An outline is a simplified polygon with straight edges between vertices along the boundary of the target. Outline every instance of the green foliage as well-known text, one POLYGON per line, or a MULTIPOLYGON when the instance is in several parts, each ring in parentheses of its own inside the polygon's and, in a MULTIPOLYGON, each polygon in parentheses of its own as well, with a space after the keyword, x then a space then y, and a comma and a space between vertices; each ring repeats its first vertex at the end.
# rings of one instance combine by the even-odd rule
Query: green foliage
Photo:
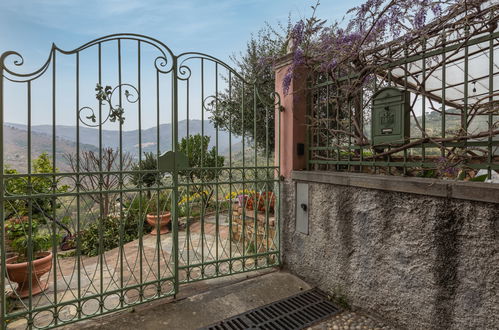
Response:
POLYGON ((223 156, 217 155, 216 148, 212 147, 209 151, 210 136, 203 136, 200 134, 196 134, 182 139, 179 146, 179 151, 183 152, 187 156, 189 163, 189 167, 194 168, 204 168, 199 170, 183 171, 180 172, 181 175, 188 175, 193 179, 198 179, 201 181, 210 181, 216 178, 221 174, 217 169, 205 169, 211 167, 223 167, 225 158, 223 156))
MULTIPOLYGON (((156 185, 161 183, 161 180, 157 173, 146 173, 134 172, 132 175, 131 181, 135 186, 139 186, 152 187, 156 185)), ((153 171, 157 170, 157 159, 156 155, 151 152, 144 153, 145 158, 139 162, 133 165, 132 170, 135 171, 140 171, 149 170, 153 171)))
POLYGON ((328 297, 335 302, 341 307, 344 309, 348 310, 350 309, 350 305, 348 301, 348 299, 342 287, 337 286, 333 289, 333 293, 332 297, 328 297))
MULTIPOLYGON (((50 194, 54 191, 52 189, 53 179, 49 176, 35 176, 31 177, 31 191, 27 178, 20 176, 6 180, 5 185, 7 195, 28 195, 30 192, 36 194, 50 194)), ((45 222, 46 215, 51 213, 54 207, 56 208, 61 207, 50 197, 38 197, 31 199, 32 203, 32 211, 33 217, 45 222)), ((28 199, 16 199, 4 204, 7 217, 19 217, 27 214, 29 209, 28 199)), ((33 174, 44 174, 57 172, 56 168, 54 169, 47 153, 42 153, 39 157, 33 160, 33 174)), ((55 188, 56 193, 66 192, 69 188, 66 184, 55 188)), ((5 174, 19 174, 16 169, 4 168, 5 174)))
POLYGON ((170 211, 171 209, 171 195, 168 191, 163 191, 160 193, 158 198, 158 194, 154 194, 148 202, 147 207, 147 213, 151 214, 155 214, 170 211))
POLYGON ((435 170, 431 169, 425 169, 423 170, 417 174, 417 177, 430 178, 434 178, 438 177, 437 172, 435 170))
POLYGON ((246 50, 242 53, 230 57, 235 64, 236 70, 242 74, 246 82, 254 82, 254 86, 246 83, 237 76, 232 75, 230 80, 231 88, 224 91, 212 103, 210 109, 212 113, 210 119, 217 128, 230 131, 239 136, 243 136, 250 141, 256 141, 256 146, 262 150, 266 150, 268 137, 268 150, 274 150, 274 100, 271 96, 275 89, 275 81, 273 65, 273 59, 280 57, 286 53, 286 39, 291 25, 289 21, 286 27, 279 24, 279 31, 269 26, 260 30, 256 35, 252 35, 246 46, 246 50), (255 115, 256 117, 256 138, 255 135, 255 115))
MULTIPOLYGON (((31 243, 33 259, 36 259, 36 255, 40 252, 48 250, 51 246, 52 235, 46 234, 34 233, 31 237, 31 243)), ((13 249, 18 255, 18 262, 26 262, 28 259, 28 255, 30 243, 30 240, 28 239, 29 235, 23 235, 13 240, 12 245, 13 249)))
POLYGON ((139 194, 129 202, 124 202, 124 207, 128 216, 140 217, 144 220, 148 210, 148 204, 150 200, 151 199, 142 194, 142 198, 139 194))
POLYGON ((203 202, 203 206, 207 207, 213 193, 213 186, 207 183, 216 179, 221 175, 221 170, 217 168, 223 167, 225 158, 222 156, 218 155, 215 147, 213 147, 209 150, 210 137, 197 134, 182 139, 179 146, 179 151, 184 153, 188 159, 190 170, 180 171, 179 174, 189 180, 192 184, 193 192, 201 195, 203 202))
MULTIPOLYGON (((7 220, 5 225, 6 233, 7 238, 13 241, 13 240, 27 235, 29 231, 29 222, 26 216, 23 218, 15 218, 7 220)), ((32 220, 32 232, 37 232, 39 224, 36 220, 32 220)))
POLYGON ((124 244, 134 240, 138 238, 139 226, 140 222, 143 222, 143 218, 136 217, 131 214, 122 218, 111 216, 103 218, 96 222, 89 225, 80 235, 80 249, 81 253, 88 256, 95 256, 119 246, 121 242, 124 244), (100 247, 100 237, 99 233, 102 225, 102 247, 100 247), (119 240, 122 236, 122 241, 119 240))
POLYGON ((477 182, 485 182, 488 176, 488 174, 486 174, 482 175, 476 176, 470 179, 470 181, 477 182))
MULTIPOLYGON (((39 221, 32 219, 31 224, 31 234, 30 231, 30 224, 28 216, 17 218, 12 218, 6 221, 5 224, 6 236, 11 242, 10 244, 12 248, 17 254, 17 262, 26 262, 28 259, 28 252, 31 244, 33 260, 36 259, 36 255, 40 252, 48 250, 51 246, 52 240, 52 236, 47 233, 43 234, 39 233, 41 227, 39 221), (31 243, 29 238, 31 236, 31 243)), ((57 240, 59 241, 60 237, 58 235, 57 240)))

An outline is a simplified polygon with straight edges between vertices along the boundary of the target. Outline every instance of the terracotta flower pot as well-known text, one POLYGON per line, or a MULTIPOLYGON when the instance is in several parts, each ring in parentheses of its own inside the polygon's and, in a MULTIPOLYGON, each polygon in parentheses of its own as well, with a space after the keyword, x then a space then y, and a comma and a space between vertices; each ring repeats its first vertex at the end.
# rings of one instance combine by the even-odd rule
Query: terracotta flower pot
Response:
POLYGON ((17 295, 21 298, 25 298, 29 296, 29 283, 32 282, 32 296, 36 295, 47 289, 48 285, 47 280, 41 282, 41 278, 45 273, 49 272, 52 266, 52 252, 42 252, 37 255, 39 258, 31 262, 32 266, 32 275, 30 280, 28 277, 28 262, 16 263, 18 257, 16 256, 6 259, 6 267, 8 276, 11 281, 18 283, 18 286, 16 290, 17 294, 12 292, 11 296, 16 297, 17 295))
POLYGON ((169 212, 164 212, 159 214, 159 218, 158 215, 156 214, 147 214, 146 219, 149 225, 151 225, 153 229, 150 233, 152 235, 156 235, 157 233, 157 226, 158 218, 160 223, 159 225, 160 227, 160 234, 164 234, 169 233, 169 231, 167 227, 168 224, 171 220, 171 213, 169 212))

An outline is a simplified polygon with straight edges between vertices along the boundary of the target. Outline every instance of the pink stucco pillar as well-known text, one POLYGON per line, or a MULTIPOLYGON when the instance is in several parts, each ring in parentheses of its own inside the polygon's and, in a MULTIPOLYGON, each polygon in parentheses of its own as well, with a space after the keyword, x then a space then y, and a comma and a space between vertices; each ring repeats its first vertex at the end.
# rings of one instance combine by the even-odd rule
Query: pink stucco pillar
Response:
MULTIPOLYGON (((296 170, 301 170, 306 168, 306 156, 305 152, 306 134, 307 92, 307 75, 305 69, 300 67, 294 69, 288 93, 286 95, 283 90, 283 81, 291 65, 293 58, 291 53, 281 58, 275 66, 275 91, 280 95, 282 110, 279 117, 279 109, 276 109, 276 131, 275 138, 276 154, 279 150, 278 146, 280 142, 280 175, 286 178, 290 178, 291 171, 296 170), (280 131, 280 140, 278 133, 280 131)), ((278 165, 279 157, 276 157, 276 165, 278 165)))

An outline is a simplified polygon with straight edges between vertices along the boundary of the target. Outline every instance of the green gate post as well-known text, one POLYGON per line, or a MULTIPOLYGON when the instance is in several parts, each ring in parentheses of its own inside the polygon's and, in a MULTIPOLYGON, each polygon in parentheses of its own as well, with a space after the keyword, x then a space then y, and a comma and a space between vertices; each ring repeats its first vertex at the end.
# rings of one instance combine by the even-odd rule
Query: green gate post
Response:
POLYGON ((172 203, 172 219, 173 243, 174 265, 174 297, 175 299, 178 292, 179 282, 179 276, 178 243, 178 201, 179 203, 178 194, 178 167, 176 154, 178 147, 178 87, 177 64, 177 58, 173 57, 173 68, 172 101, 173 105, 172 114, 173 115, 172 122, 173 137, 172 138, 172 150, 174 155, 173 160, 173 170, 172 174, 173 182, 173 187, 171 203, 172 203))

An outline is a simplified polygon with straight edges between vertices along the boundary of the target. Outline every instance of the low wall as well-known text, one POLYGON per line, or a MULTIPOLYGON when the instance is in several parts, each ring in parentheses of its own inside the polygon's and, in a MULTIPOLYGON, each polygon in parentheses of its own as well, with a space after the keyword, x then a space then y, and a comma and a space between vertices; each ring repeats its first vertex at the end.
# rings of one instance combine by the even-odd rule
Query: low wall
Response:
POLYGON ((457 183, 427 179, 403 178, 343 173, 294 171, 291 180, 283 182, 282 225, 282 249, 284 267, 308 282, 347 302, 352 307, 377 315, 401 329, 499 329, 499 185, 479 183, 457 183), (295 231, 295 200, 296 182, 309 182, 309 235, 295 231))

